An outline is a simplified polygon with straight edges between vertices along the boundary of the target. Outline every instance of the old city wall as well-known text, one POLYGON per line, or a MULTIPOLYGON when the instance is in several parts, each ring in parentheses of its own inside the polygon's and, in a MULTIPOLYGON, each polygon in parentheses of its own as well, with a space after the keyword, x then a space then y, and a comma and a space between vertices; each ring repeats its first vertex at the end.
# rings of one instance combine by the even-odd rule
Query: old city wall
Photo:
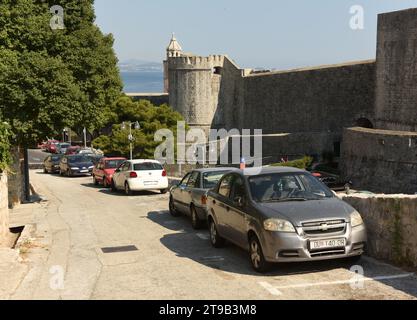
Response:
POLYGON ((417 132, 407 132, 358 128, 349 128, 344 131, 342 150, 342 158, 341 168, 343 176, 351 180, 356 188, 370 190, 374 192, 389 193, 409 193, 414 194, 417 190, 417 132))

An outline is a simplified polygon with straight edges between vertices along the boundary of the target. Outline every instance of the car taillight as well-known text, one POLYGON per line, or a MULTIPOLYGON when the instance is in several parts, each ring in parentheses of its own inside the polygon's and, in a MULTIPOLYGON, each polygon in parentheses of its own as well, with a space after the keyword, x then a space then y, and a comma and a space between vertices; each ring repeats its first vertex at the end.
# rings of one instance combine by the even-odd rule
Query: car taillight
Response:
POLYGON ((323 176, 319 173, 313 173, 311 174, 315 177, 320 177, 323 176))
POLYGON ((204 205, 208 204, 207 203, 207 196, 206 195, 202 195, 201 198, 201 203, 204 205))
POLYGON ((162 176, 165 177, 167 176, 167 173, 165 169, 162 171, 162 176))
POLYGON ((132 178, 137 178, 137 173, 135 172, 130 172, 130 173, 129 177, 132 178))

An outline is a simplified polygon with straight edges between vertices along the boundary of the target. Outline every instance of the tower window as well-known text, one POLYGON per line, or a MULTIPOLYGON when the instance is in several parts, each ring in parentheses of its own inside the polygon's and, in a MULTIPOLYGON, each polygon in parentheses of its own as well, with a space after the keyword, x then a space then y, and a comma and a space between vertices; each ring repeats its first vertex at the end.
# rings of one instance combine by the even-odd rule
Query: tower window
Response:
POLYGON ((222 67, 216 66, 218 67, 214 67, 213 70, 213 74, 221 75, 222 71, 222 67))

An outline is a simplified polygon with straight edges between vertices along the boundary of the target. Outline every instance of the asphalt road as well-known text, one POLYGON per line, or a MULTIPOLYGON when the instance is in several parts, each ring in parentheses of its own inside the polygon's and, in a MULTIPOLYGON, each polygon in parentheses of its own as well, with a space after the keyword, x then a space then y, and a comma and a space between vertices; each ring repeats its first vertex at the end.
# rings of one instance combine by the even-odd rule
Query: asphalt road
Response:
POLYGON ((415 275, 369 258, 363 258, 359 263, 364 272, 364 278, 355 278, 356 274, 346 262, 339 261, 278 265, 268 274, 260 275, 252 271, 247 253, 230 244, 222 249, 211 248, 207 230, 194 231, 185 217, 173 218, 168 211, 168 195, 150 192, 142 193, 130 197, 94 186, 91 177, 69 178, 44 174, 39 170, 31 172, 31 180, 37 191, 48 199, 35 214, 35 229, 24 253, 24 262, 29 266, 28 271, 13 294, 11 298, 36 299, 415 299, 417 295, 417 279, 415 275), (104 253, 102 248, 136 245, 137 251, 104 253), (56 285, 57 275, 62 281, 56 285))

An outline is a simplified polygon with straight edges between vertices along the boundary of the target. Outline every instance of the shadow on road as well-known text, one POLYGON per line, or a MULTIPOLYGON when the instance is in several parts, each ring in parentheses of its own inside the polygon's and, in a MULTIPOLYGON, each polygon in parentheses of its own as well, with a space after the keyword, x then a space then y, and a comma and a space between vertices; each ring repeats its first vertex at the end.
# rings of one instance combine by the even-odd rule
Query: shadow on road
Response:
MULTIPOLYGON (((209 238, 209 233, 205 229, 196 231, 192 229, 191 224, 188 218, 183 216, 177 217, 172 217, 168 211, 153 211, 148 213, 148 219, 172 231, 177 231, 177 233, 167 234, 160 239, 161 243, 179 257, 187 258, 211 268, 232 273, 247 275, 258 275, 252 268, 249 259, 248 253, 234 245, 228 243, 224 248, 216 249, 211 246, 209 238), (197 235, 204 235, 204 240, 197 235)), ((352 266, 351 261, 339 259, 340 260, 332 260, 308 262, 296 263, 284 263, 272 265, 271 271, 263 275, 268 277, 325 272, 330 270, 344 268, 342 269, 350 270, 352 266)), ((357 264, 364 268, 366 278, 381 277, 399 274, 404 274, 401 270, 389 265, 382 264, 371 259, 366 259, 362 258, 357 264)), ((413 296, 417 298, 417 282, 415 277, 400 279, 374 279, 379 282, 413 296)), ((336 281, 342 279, 333 279, 336 281)), ((352 278, 354 274, 352 271, 352 278)))

